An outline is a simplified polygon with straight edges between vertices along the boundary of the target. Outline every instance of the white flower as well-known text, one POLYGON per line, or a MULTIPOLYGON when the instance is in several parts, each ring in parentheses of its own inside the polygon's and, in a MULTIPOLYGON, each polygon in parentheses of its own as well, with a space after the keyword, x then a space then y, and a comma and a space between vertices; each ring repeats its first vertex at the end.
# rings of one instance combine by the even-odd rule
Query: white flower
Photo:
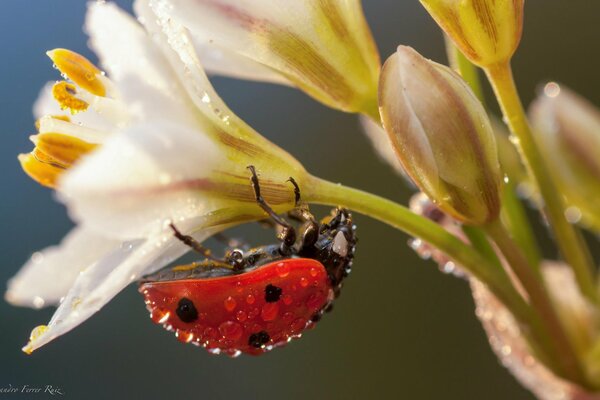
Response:
POLYGON ((379 54, 363 14, 360 0, 311 0, 297 1, 261 0, 146 0, 159 15, 166 14, 181 21, 190 31, 194 42, 209 72, 246 79, 294 85, 324 104, 349 112, 376 113, 377 84, 380 66, 379 54))
POLYGON ((49 54, 57 66, 73 83, 59 83, 45 89, 35 108, 39 118, 39 134, 33 138, 36 148, 31 155, 20 156, 24 169, 37 180, 54 187, 78 225, 60 244, 37 253, 9 283, 6 299, 13 304, 37 307, 60 304, 49 324, 35 329, 24 351, 30 352, 72 329, 95 313, 128 284, 166 265, 186 252, 188 248, 175 239, 167 224, 172 221, 182 230, 201 240, 232 224, 261 218, 265 215, 255 203, 246 167, 251 164, 259 170, 264 195, 278 212, 293 208, 293 192, 286 180, 292 175, 301 186, 307 175, 302 166, 288 154, 259 135, 231 112, 214 91, 203 70, 184 28, 168 18, 154 15, 144 2, 136 2, 136 8, 144 26, 113 4, 99 2, 90 4, 86 24, 91 44, 108 76, 75 53, 60 49, 49 54), (69 118, 60 115, 52 97, 77 114, 69 118))

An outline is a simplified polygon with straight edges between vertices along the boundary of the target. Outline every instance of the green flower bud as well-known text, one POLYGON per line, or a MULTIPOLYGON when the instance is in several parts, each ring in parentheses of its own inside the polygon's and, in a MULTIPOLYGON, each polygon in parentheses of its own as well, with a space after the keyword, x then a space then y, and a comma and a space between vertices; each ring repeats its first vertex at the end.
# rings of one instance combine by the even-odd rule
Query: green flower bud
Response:
POLYGON ((400 46, 396 54, 392 55, 384 65, 380 82, 379 97, 380 110, 383 124, 390 138, 395 152, 405 170, 415 183, 438 207, 458 220, 474 225, 480 225, 497 219, 500 208, 501 173, 496 144, 490 123, 484 108, 465 82, 449 68, 425 59, 411 47, 400 46))
POLYGON ((555 83, 547 83, 543 93, 533 104, 530 112, 540 147, 544 152, 551 169, 560 186, 569 206, 566 211, 567 217, 571 222, 580 222, 600 232, 600 110, 573 92, 555 83))

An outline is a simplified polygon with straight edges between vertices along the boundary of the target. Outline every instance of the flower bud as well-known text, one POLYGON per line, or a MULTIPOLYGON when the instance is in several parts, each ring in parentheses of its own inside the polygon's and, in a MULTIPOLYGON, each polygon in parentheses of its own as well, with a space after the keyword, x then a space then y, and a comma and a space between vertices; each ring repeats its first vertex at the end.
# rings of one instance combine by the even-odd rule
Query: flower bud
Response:
POLYGON ((538 141, 557 180, 568 203, 567 218, 575 223, 580 221, 600 232, 600 111, 584 99, 569 90, 554 83, 548 83, 542 95, 531 106, 531 115, 538 141))
POLYGON ((383 124, 390 138, 395 152, 407 173, 421 190, 441 209, 459 221, 479 226, 496 219, 500 209, 501 173, 495 140, 489 120, 483 107, 464 81, 449 68, 425 59, 410 47, 399 46, 397 53, 388 59, 383 68, 380 82, 379 105, 383 124))
POLYGON ((517 48, 522 34, 524 0, 420 0, 426 9, 468 59, 479 67, 484 67, 509 61, 517 48))

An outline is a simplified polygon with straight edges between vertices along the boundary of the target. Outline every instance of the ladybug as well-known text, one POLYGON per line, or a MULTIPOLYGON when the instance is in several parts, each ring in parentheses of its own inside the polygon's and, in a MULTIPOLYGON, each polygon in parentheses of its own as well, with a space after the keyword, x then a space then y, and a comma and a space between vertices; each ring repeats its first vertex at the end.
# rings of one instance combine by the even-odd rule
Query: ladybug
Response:
POLYGON ((204 260, 187 265, 164 269, 143 279, 138 289, 143 295, 152 320, 175 333, 180 341, 204 347, 213 354, 225 354, 235 357, 242 353, 259 355, 286 344, 316 324, 324 312, 330 310, 334 299, 339 296, 343 280, 350 272, 357 240, 351 214, 344 208, 333 209, 329 217, 318 223, 306 205, 300 203, 300 190, 293 178, 288 179, 294 187, 296 206, 287 216, 300 223, 299 232, 284 218, 276 214, 261 196, 259 181, 254 166, 249 166, 251 181, 257 203, 269 216, 268 223, 279 228, 278 243, 252 248, 230 241, 230 246, 223 259, 213 257, 210 251, 191 237, 181 234, 174 225, 170 225, 177 238, 204 256, 204 260))

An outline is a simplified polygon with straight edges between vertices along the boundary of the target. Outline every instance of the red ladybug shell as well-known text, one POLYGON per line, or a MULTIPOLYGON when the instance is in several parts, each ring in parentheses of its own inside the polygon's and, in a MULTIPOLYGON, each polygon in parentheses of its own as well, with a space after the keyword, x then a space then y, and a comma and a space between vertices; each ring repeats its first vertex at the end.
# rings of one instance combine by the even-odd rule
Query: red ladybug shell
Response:
POLYGON ((153 321, 161 324, 169 330, 174 330, 178 339, 183 342, 203 346, 213 353, 224 353, 233 356, 243 353, 257 355, 287 343, 313 324, 311 319, 333 299, 334 294, 323 264, 313 259, 301 258, 292 258, 272 262, 245 273, 211 278, 145 282, 139 288, 144 297, 153 321))

